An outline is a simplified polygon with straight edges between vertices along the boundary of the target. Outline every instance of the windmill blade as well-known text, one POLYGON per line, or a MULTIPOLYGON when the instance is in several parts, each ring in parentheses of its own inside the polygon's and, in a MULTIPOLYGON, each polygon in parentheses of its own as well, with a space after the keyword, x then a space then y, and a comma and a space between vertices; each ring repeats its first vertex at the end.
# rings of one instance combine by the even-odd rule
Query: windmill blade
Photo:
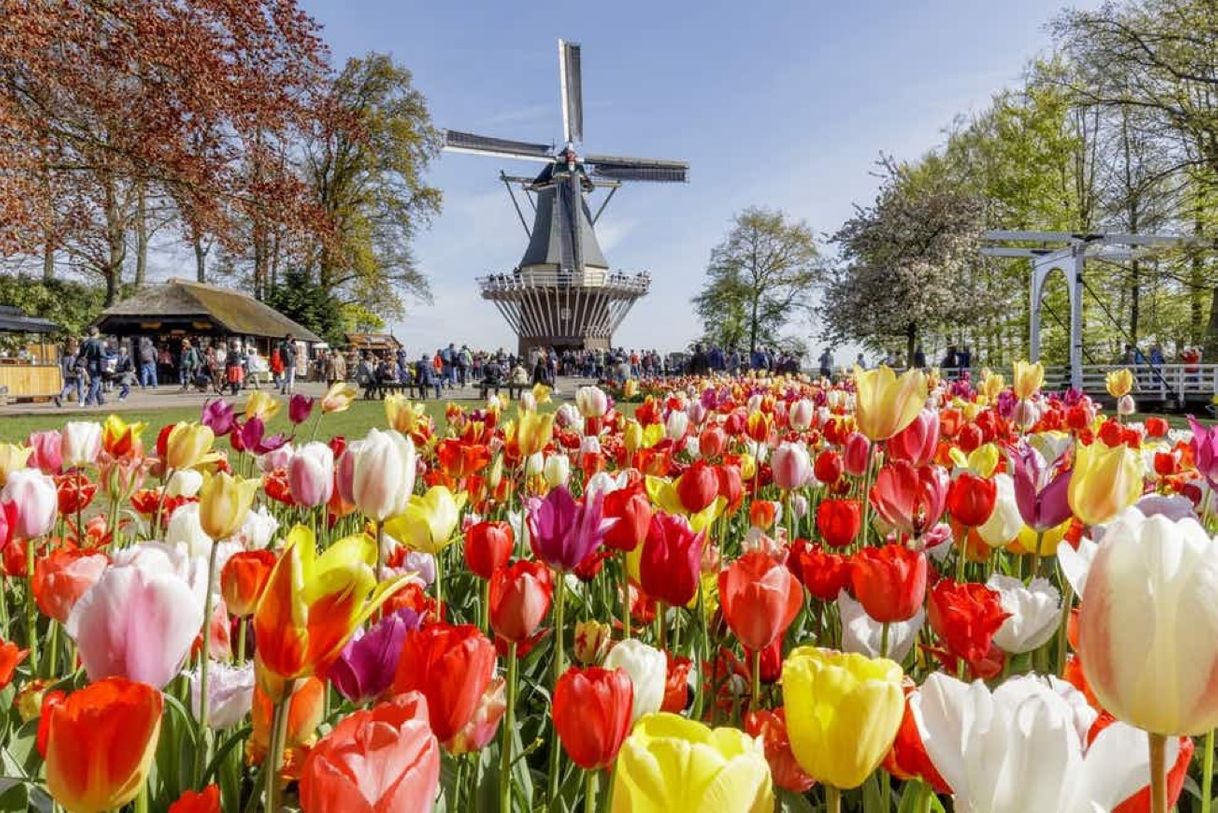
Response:
POLYGON ((554 161, 552 145, 530 143, 485 136, 454 130, 444 130, 444 149, 448 151, 521 159, 548 163, 554 161))
POLYGON ((563 111, 564 138, 569 144, 582 142, 583 132, 581 49, 580 45, 559 39, 560 80, 561 100, 563 111))
POLYGON ((584 165, 591 165, 592 176, 617 180, 663 182, 687 182, 689 163, 680 161, 601 155, 588 155, 584 157, 584 165))

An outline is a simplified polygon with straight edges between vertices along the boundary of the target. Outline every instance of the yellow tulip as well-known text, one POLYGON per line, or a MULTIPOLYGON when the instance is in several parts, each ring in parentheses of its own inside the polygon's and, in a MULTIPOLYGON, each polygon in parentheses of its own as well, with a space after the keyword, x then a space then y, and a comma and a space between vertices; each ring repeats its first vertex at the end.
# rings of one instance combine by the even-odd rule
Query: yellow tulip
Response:
POLYGON ((623 442, 628 454, 632 455, 642 447, 644 436, 644 430, 640 423, 636 420, 632 418, 627 420, 623 429, 623 442))
POLYGON ((1025 361, 1016 361, 1013 366, 1013 389, 1016 396, 1021 399, 1028 399, 1040 389, 1044 381, 1044 367, 1040 362, 1032 363, 1025 361))
POLYGON ((633 379, 628 379, 623 386, 623 397, 628 400, 637 396, 639 388, 639 384, 637 380, 633 379))
POLYGON ((233 477, 225 471, 218 474, 207 474, 199 491, 199 519, 202 529, 215 541, 230 537, 240 529, 244 522, 260 485, 260 479, 233 477))
POLYGON ((32 447, 24 447, 9 443, 0 443, 0 487, 6 482, 8 475, 17 470, 26 468, 29 459, 33 452, 32 447))
POLYGON ((551 387, 542 383, 538 383, 533 385, 531 392, 535 403, 536 404, 550 403, 551 399, 551 387))
POLYGON ((467 496, 464 491, 455 496, 446 486, 433 486, 423 495, 413 495, 403 513, 386 521, 384 530, 410 549, 436 555, 455 539, 455 533, 467 496))
POLYGON ((384 400, 385 409, 388 426, 404 435, 410 434, 425 417, 425 407, 423 403, 414 404, 405 396, 396 393, 387 396, 384 400))
POLYGON ((165 463, 168 468, 176 470, 192 468, 211 461, 211 447, 214 440, 214 433, 210 427, 196 423, 179 422, 172 429, 166 439, 165 463))
POLYGON ((1117 399, 1129 394, 1132 390, 1134 382, 1133 374, 1128 368, 1108 372, 1106 376, 1106 388, 1110 396, 1117 399))
POLYGON ((555 413, 551 412, 543 413, 529 411, 521 413, 516 430, 517 443, 522 457, 526 458, 543 450, 550 441, 552 437, 555 413))
POLYGON ((116 414, 111 413, 102 424, 102 445, 105 450, 112 455, 119 456, 130 454, 140 454, 142 450, 141 435, 146 426, 143 422, 128 423, 116 414))
POLYGON ((856 392, 856 421, 860 431, 873 441, 888 439, 907 427, 913 421, 924 406, 928 393, 926 376, 919 370, 910 370, 898 377, 887 365, 866 371, 856 365, 854 372, 856 392))
POLYGON ((357 396, 357 390, 354 385, 346 382, 336 382, 329 389, 321 401, 321 411, 326 414, 346 411, 357 396))
POLYGON ((669 713, 654 713, 641 718, 620 750, 616 763, 612 793, 612 813, 770 813, 775 805, 772 782, 762 743, 736 728, 710 728, 700 723, 669 713))
POLYGON ((1005 388, 1005 379, 1001 374, 997 374, 987 371, 988 374, 984 374, 982 379, 980 391, 990 402, 994 402, 998 396, 1005 388))
POLYGON ((1122 510, 1134 504, 1141 495, 1143 487, 1143 468, 1141 455, 1123 444, 1112 448, 1098 440, 1091 444, 1077 448, 1067 492, 1069 506, 1078 519, 1088 525, 1103 523, 1113 518, 1122 510))
POLYGON ((952 447, 949 452, 954 466, 959 469, 966 469, 982 477, 989 478, 994 472, 1000 460, 1000 451, 995 443, 985 443, 966 455, 959 447, 952 447))
MULTIPOLYGON (((1072 519, 1068 519, 1059 525, 1045 531, 1040 541, 1040 555, 1047 557, 1055 556, 1059 545, 1064 538, 1072 523, 1072 519)), ((1017 555, 1025 555, 1037 553, 1037 532, 1029 526, 1025 525, 1014 540, 1006 546, 1006 550, 1017 555)))
POLYGON ((783 664, 782 679, 784 704, 792 753, 801 767, 820 781, 839 789, 851 789, 860 786, 880 764, 895 739, 905 708, 901 666, 890 660, 805 646, 793 650, 783 664))
POLYGON ((250 395, 245 406, 245 415, 247 419, 256 418, 266 423, 278 413, 281 407, 281 403, 267 392, 259 390, 250 395))

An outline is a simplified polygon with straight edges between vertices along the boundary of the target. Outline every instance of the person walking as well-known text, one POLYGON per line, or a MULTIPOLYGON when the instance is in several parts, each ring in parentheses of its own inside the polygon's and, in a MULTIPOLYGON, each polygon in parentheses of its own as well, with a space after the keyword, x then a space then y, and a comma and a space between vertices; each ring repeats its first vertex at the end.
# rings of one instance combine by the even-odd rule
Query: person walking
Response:
POLYGON ((105 354, 105 347, 97 327, 89 327, 88 337, 82 346, 81 351, 86 363, 86 369, 89 379, 87 393, 84 402, 84 406, 95 404, 100 406, 104 404, 103 389, 102 391, 105 354))
POLYGON ((141 388, 158 388, 157 358, 157 352, 151 338, 145 336, 140 339, 139 350, 139 384, 141 388))
POLYGON ((232 395, 236 395, 243 387, 245 375, 245 357, 242 351, 239 341, 235 340, 225 357, 224 376, 224 385, 232 395))
POLYGON ((827 347, 823 349, 818 361, 819 365, 819 375, 823 378, 831 378, 833 365, 833 356, 829 348, 827 347))
POLYGON ((283 367, 283 375, 281 380, 280 393, 284 395, 291 395, 294 387, 295 380, 297 355, 296 344, 292 335, 288 333, 281 342, 278 349, 283 367))
POLYGON ((114 367, 110 375, 112 381, 119 389, 118 401, 125 401, 129 395, 132 383, 136 378, 135 366, 128 345, 124 343, 120 346, 114 361, 114 367))
POLYGON ((192 385, 202 364, 202 358, 189 339, 183 339, 182 342, 179 366, 181 389, 186 390, 192 385))
POLYGON ((54 397, 53 401, 57 407, 63 407, 63 400, 75 390, 75 401, 78 405, 83 406, 84 396, 84 377, 86 373, 83 364, 77 364, 84 361, 79 352, 79 342, 75 339, 69 339, 66 344, 59 360, 62 383, 61 391, 54 397))

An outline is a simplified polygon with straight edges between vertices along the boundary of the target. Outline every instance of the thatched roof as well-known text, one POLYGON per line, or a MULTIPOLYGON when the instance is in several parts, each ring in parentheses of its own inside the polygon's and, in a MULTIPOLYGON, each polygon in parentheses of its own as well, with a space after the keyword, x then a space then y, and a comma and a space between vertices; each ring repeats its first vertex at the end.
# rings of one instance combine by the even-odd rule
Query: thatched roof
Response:
POLYGON ((132 296, 106 309, 99 318, 98 326, 105 333, 121 333, 151 331, 188 324, 188 330, 246 336, 280 338, 289 333, 296 339, 308 342, 322 342, 319 336, 265 304, 239 291, 175 278, 162 283, 150 284, 132 296), (151 324, 160 324, 161 328, 152 328, 151 324))
POLYGON ((402 348, 402 343, 391 334, 381 333, 348 333, 345 337, 349 346, 357 350, 396 350, 402 348))

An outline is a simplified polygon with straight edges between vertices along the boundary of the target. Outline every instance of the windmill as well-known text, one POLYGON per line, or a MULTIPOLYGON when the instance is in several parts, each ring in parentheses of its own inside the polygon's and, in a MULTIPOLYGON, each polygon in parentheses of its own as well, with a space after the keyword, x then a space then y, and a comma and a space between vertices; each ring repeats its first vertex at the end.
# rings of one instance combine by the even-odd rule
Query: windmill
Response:
POLYGON ((575 148, 583 142, 583 113, 580 45, 559 39, 558 44, 564 147, 556 152, 552 144, 523 142, 451 130, 444 131, 444 150, 543 163, 545 167, 535 177, 499 174, 528 238, 528 247, 514 270, 477 279, 483 298, 493 302, 518 336, 521 356, 534 347, 553 347, 557 349, 611 348, 612 335, 636 301, 650 289, 649 273, 628 274, 611 271, 597 239, 594 227, 623 181, 686 182, 688 167, 686 162, 592 154, 580 155, 575 148), (519 187, 532 210, 531 227, 513 187, 519 187), (599 189, 603 193, 595 213, 590 209, 589 198, 599 189))

